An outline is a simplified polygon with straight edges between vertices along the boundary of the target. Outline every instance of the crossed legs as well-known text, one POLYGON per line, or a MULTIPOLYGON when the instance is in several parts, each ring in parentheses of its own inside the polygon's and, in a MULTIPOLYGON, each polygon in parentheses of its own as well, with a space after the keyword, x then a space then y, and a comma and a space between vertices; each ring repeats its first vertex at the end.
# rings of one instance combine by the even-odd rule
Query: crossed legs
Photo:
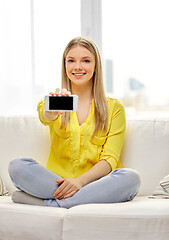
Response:
POLYGON ((15 192, 13 195, 13 201, 15 202, 28 204, 39 205, 68 208, 78 205, 82 204, 95 203, 112 203, 123 202, 131 200, 135 197, 138 192, 140 184, 140 179, 138 173, 134 170, 125 168, 117 169, 110 173, 108 175, 88 184, 82 188, 76 193, 72 197, 64 199, 55 199, 53 195, 54 191, 58 188, 58 184, 55 181, 62 177, 55 174, 42 166, 32 159, 26 158, 18 158, 11 161, 9 167, 9 173, 12 181, 17 188, 24 192, 15 192))

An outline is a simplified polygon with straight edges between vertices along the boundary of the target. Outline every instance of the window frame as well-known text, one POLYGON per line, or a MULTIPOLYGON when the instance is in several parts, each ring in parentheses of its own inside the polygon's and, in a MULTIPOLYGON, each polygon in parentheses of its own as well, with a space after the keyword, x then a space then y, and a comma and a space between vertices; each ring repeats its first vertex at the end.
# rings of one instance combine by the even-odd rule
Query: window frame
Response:
POLYGON ((81 0, 81 35, 84 36, 91 38, 97 45, 101 54, 102 54, 102 0, 81 0))

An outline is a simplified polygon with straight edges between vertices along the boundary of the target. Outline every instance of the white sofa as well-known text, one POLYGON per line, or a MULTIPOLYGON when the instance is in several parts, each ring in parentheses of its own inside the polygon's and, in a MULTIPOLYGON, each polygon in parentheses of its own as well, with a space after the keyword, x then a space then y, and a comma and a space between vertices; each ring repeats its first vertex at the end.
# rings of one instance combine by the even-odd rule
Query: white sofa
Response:
MULTIPOLYGON (((141 187, 138 195, 133 201, 124 203, 112 204, 92 204, 77 206, 69 209, 33 206, 18 204, 14 204, 11 200, 10 196, 0 196, 0 240, 99 240, 162 240, 169 240, 169 199, 151 199, 147 197, 152 194, 159 182, 163 177, 169 174, 169 118, 162 119, 138 118, 132 119, 127 119, 127 125, 126 138, 121 158, 123 167, 127 167, 135 169, 140 173, 141 181, 141 187)), ((48 127, 44 127, 36 117, 24 116, 17 117, 0 117, 0 174, 9 192, 15 190, 10 180, 8 173, 8 165, 11 159, 21 156, 33 158, 45 166, 48 155, 50 144, 48 127)))

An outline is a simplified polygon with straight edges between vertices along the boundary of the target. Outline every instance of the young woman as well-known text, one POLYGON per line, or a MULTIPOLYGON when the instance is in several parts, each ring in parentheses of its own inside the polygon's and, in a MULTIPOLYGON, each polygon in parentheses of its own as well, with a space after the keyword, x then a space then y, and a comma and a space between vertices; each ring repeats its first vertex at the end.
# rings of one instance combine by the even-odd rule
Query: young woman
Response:
POLYGON ((51 139, 51 147, 47 164, 45 168, 32 159, 19 158, 12 161, 9 166, 9 173, 14 184, 20 190, 13 193, 12 198, 14 202, 28 204, 48 206, 69 208, 76 205, 91 203, 114 203, 132 200, 136 195, 139 189, 140 181, 138 174, 135 170, 121 168, 120 157, 124 139, 126 122, 124 109, 121 103, 116 99, 106 98, 104 92, 101 59, 97 47, 91 40, 82 37, 78 37, 69 42, 63 54, 62 67, 62 91, 57 88, 55 92, 49 93, 52 95, 61 95, 66 96, 72 94, 78 95, 79 101, 79 106, 77 112, 48 112, 44 110, 44 100, 40 101, 38 106, 39 118, 43 124, 49 126, 51 139))

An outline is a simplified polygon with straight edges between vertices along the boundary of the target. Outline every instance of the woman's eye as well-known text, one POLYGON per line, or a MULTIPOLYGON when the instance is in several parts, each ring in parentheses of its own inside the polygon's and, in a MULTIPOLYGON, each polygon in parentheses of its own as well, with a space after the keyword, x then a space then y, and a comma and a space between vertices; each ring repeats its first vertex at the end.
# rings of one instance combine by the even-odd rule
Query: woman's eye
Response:
POLYGON ((69 58, 68 62, 71 63, 74 61, 70 59, 69 58))
POLYGON ((84 62, 89 63, 91 61, 89 60, 84 60, 84 62))

